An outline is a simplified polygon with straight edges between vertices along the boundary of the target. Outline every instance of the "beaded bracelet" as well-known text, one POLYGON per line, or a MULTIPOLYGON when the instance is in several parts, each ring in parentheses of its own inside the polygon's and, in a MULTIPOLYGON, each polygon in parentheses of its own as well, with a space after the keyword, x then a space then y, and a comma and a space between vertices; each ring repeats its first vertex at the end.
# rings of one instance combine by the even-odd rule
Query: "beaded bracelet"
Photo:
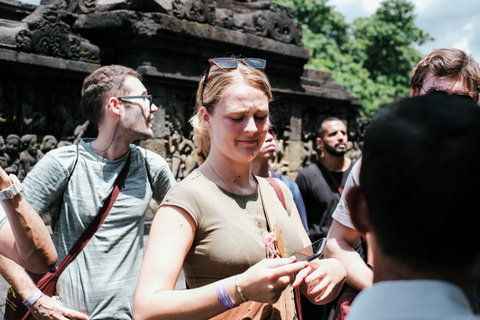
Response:
POLYGON ((248 302, 248 300, 244 295, 238 283, 238 276, 235 277, 235 282, 236 288, 239 293, 241 297, 244 302, 248 302))
POLYGON ((215 283, 215 287, 217 295, 217 296, 224 307, 228 310, 237 307, 233 302, 230 297, 226 288, 226 281, 225 279, 215 283))
POLYGON ((22 302, 26 308, 30 308, 41 296, 43 294, 41 290, 37 288, 36 289, 32 294, 30 294, 32 295, 22 302))

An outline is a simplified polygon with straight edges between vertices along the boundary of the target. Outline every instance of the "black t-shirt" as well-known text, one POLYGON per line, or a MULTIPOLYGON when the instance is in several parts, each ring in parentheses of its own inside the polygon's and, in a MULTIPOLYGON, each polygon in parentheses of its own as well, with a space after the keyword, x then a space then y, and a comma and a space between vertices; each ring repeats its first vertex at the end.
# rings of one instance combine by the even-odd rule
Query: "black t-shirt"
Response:
MULTIPOLYGON (((296 179, 299 188, 303 198, 306 210, 310 236, 311 240, 314 241, 326 236, 333 220, 331 216, 336 207, 341 195, 340 194, 337 186, 324 166, 313 163, 300 171, 296 179)), ((348 176, 354 164, 353 160, 350 166, 345 172, 330 172, 337 183, 343 189, 348 176)))

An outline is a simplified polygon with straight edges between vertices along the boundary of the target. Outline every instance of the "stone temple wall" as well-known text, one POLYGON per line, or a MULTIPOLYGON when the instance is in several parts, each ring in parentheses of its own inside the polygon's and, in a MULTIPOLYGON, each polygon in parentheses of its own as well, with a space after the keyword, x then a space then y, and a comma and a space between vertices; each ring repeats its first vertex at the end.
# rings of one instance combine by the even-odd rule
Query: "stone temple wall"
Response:
MULTIPOLYGON (((344 86, 333 83, 331 73, 303 69, 309 58, 309 53, 302 43, 301 26, 293 20, 293 14, 291 10, 266 1, 188 0, 42 0, 40 7, 12 0, 0 0, 0 166, 22 178, 47 151, 62 145, 77 143, 82 137, 95 137, 96 129, 82 117, 80 110, 80 91, 84 77, 102 65, 121 64, 135 69, 143 76, 145 85, 159 109, 155 115, 153 139, 137 142, 165 157, 179 181, 197 165, 190 153, 193 148, 188 120, 192 114, 197 85, 207 67, 209 58, 234 55, 267 59, 266 72, 272 84, 275 101, 272 106, 272 119, 279 129, 278 155, 271 165, 278 172, 294 178, 300 169, 318 156, 314 143, 315 131, 325 117, 334 116, 347 120, 352 157, 359 157, 363 124, 358 119, 359 100, 351 96, 344 86)), ((148 221, 154 214, 156 207, 153 203, 147 217, 146 230, 148 235, 148 221)), ((6 283, 0 281, 0 292, 6 292, 6 283)), ((0 315, 5 301, 0 299, 0 315)), ((44 216, 44 221, 49 224, 49 216, 44 216)))
POLYGON ((293 12, 270 1, 180 0, 43 0, 40 6, 29 5, 13 0, 0 0, 0 134, 8 147, 3 149, 0 137, 0 165, 23 177, 43 154, 54 147, 78 142, 82 137, 96 136, 95 128, 82 117, 79 106, 80 89, 84 77, 101 65, 120 64, 136 69, 143 77, 145 84, 159 109, 155 117, 154 138, 139 143, 165 156, 179 181, 197 165, 190 154, 193 147, 188 120, 192 113, 197 85, 207 67, 209 58, 234 55, 238 56, 263 58, 267 60, 266 72, 271 82, 275 98, 272 108, 272 119, 279 128, 278 158, 271 164, 277 171, 294 178, 299 169, 318 156, 314 143, 315 131, 323 119, 331 115, 347 119, 353 157, 359 157, 362 125, 357 119, 360 101, 349 94, 345 87, 334 83, 330 73, 303 69, 309 58, 309 53, 301 41, 301 26, 293 20, 293 12))

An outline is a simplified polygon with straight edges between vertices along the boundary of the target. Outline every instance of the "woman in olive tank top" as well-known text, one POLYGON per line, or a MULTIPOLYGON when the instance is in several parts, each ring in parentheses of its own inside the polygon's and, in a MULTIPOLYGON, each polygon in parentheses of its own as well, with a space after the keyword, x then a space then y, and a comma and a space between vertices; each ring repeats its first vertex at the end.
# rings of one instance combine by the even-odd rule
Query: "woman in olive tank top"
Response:
MULTIPOLYGON (((209 60, 209 66, 198 87, 196 98, 196 113, 190 121, 194 129, 195 154, 200 167, 171 189, 160 206, 153 222, 134 300, 134 318, 140 319, 244 319, 242 308, 253 302, 263 306, 276 303, 292 287, 296 287, 314 303, 323 304, 332 301, 338 294, 346 275, 345 268, 335 259, 298 261, 291 255, 310 244, 288 187, 278 180, 285 198, 285 208, 274 192, 268 195, 270 208, 268 214, 273 216, 281 232, 273 233, 265 215, 263 188, 259 188, 260 179, 251 173, 251 164, 264 140, 270 124, 269 105, 273 98, 269 81, 264 72, 266 61, 259 59, 218 58, 209 60), (175 291, 175 284, 183 267, 188 289, 175 291), (267 259, 280 253, 287 258, 267 259)), ((268 316, 255 315, 254 319, 296 319, 295 313, 284 312, 274 306, 268 316)))

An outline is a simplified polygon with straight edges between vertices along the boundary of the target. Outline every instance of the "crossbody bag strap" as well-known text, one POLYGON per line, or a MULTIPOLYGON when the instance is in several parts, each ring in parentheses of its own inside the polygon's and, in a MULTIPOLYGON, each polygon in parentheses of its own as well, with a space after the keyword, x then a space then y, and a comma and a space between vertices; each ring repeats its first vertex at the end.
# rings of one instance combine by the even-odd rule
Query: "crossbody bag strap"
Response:
MULTIPOLYGON (((284 195, 280 185, 276 179, 271 177, 267 177, 266 179, 274 189, 277 196, 280 201, 285 209, 286 210, 287 210, 286 205, 286 203, 284 195)), ((295 303, 297 311, 297 315, 299 320, 303 320, 303 318, 301 304, 300 292, 299 287, 295 287, 297 288, 294 288, 295 296, 295 303)), ((274 220, 274 218, 269 218, 268 210, 269 209, 265 208, 265 213, 268 221, 274 220)), ((260 192, 263 200, 262 191, 262 187, 260 183, 259 184, 260 188, 260 192)), ((266 185, 263 185, 264 190, 265 189, 266 185)))
POLYGON ((268 231, 272 232, 276 221, 274 216, 272 213, 271 203, 271 199, 268 196, 268 188, 270 188, 270 185, 265 178, 254 176, 257 180, 259 188, 261 198, 267 222, 267 227, 268 231))
POLYGON ((73 261, 76 257, 84 248, 95 233, 100 227, 103 222, 107 216, 123 186, 129 171, 131 156, 129 151, 125 164, 120 173, 117 177, 115 181, 113 189, 111 193, 106 199, 103 206, 97 215, 90 224, 73 246, 55 271, 55 275, 59 276, 72 260, 73 261))

